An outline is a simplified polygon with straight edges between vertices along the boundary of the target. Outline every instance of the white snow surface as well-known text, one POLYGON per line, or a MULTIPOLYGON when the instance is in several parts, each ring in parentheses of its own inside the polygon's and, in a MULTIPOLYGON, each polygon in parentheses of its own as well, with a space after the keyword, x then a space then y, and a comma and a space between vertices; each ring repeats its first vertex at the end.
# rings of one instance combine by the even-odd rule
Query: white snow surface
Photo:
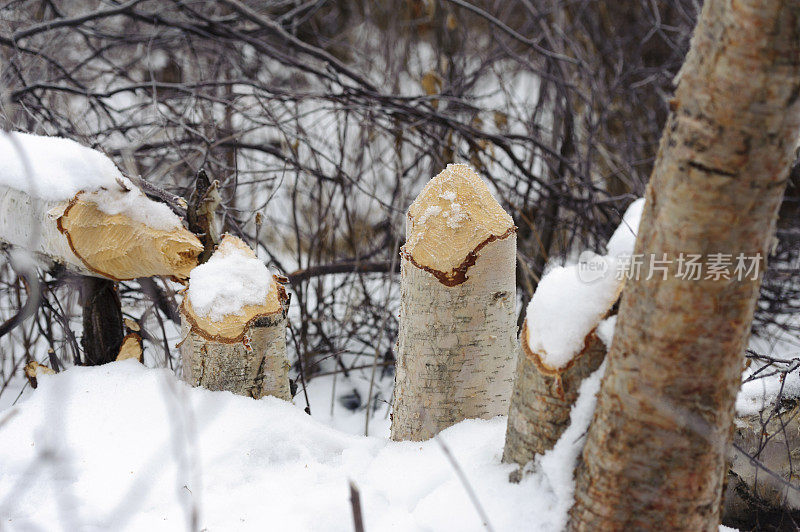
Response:
POLYGON ((187 386, 166 369, 148 369, 131 360, 95 367, 75 367, 57 375, 40 377, 39 386, 26 401, 0 413, 0 514, 9 530, 186 530, 196 514, 192 529, 239 530, 351 531, 353 527, 347 480, 352 480, 359 487, 366 531, 481 531, 485 527, 439 442, 444 443, 467 478, 495 531, 558 531, 565 523, 574 487, 572 472, 591 414, 601 371, 585 381, 573 412, 573 423, 552 451, 536 459, 519 485, 507 481, 513 466, 501 463, 506 419, 466 420, 442 432, 438 441, 392 442, 382 438, 347 435, 324 425, 304 413, 301 407, 270 397, 257 400, 187 386))
POLYGON ((620 283, 618 268, 619 257, 630 256, 633 252, 645 198, 639 198, 628 207, 619 226, 608 242, 606 256, 600 256, 587 251, 581 254, 578 264, 550 267, 540 281, 527 309, 528 343, 530 350, 539 354, 543 363, 554 369, 561 369, 584 348, 586 338, 596 326, 601 340, 609 346, 612 337, 615 320, 600 327, 600 321, 610 309, 619 294, 620 283))
POLYGON ((273 275, 263 262, 236 245, 230 240, 224 239, 207 262, 194 268, 190 273, 188 296, 195 313, 201 316, 208 317, 213 321, 221 321, 227 316, 244 314, 244 305, 263 305, 272 286, 273 275))
POLYGON ((603 342, 607 349, 610 349, 613 340, 617 319, 617 315, 613 315, 605 319, 599 323, 596 330, 598 338, 603 342))
POLYGON ((166 230, 181 228, 181 221, 166 205, 149 199, 127 178, 123 176, 112 160, 102 153, 66 138, 42 136, 18 132, 0 132, 0 185, 17 190, 46 201, 68 201, 81 191, 86 193, 83 198, 96 203, 99 209, 108 214, 122 214, 157 229, 166 230))
POLYGON ((623 217, 622 221, 610 239, 606 246, 608 255, 612 257, 618 257, 633 254, 637 234, 645 202, 645 198, 639 198, 629 205, 623 217))
POLYGON ((580 278, 578 264, 563 266, 553 266, 541 279, 527 309, 528 343, 530 350, 540 355, 542 362, 552 369, 559 369, 563 367, 583 349, 587 335, 594 329, 613 304, 617 296, 618 282, 613 274, 613 269, 606 270, 606 274, 590 283, 580 278))

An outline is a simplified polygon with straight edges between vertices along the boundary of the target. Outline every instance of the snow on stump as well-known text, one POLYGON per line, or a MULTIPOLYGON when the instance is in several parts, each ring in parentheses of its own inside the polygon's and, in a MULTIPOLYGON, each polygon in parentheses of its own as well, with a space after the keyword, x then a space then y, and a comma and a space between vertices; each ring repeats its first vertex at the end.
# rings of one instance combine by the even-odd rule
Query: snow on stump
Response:
POLYGON ((105 278, 117 281, 159 275, 185 279, 196 263, 202 247, 197 237, 183 227, 180 220, 166 205, 149 199, 128 179, 123 176, 111 160, 100 152, 63 138, 0 132, 0 242, 26 249, 47 264, 57 263, 79 274, 105 278))
POLYGON ((571 409, 577 398, 581 383, 597 369, 604 360, 613 332, 616 317, 604 320, 620 295, 624 284, 624 261, 632 254, 644 203, 644 199, 638 199, 628 207, 619 226, 608 242, 606 256, 600 256, 590 252, 583 252, 578 263, 564 267, 556 266, 548 270, 542 278, 528 307, 520 338, 521 352, 518 362, 511 401, 503 461, 524 465, 552 448, 569 424, 571 409))
POLYGON ((518 363, 509 413, 503 461, 523 465, 533 460, 534 456, 551 450, 569 424, 571 408, 577 398, 581 383, 599 367, 605 358, 606 347, 599 337, 597 327, 611 309, 621 290, 621 284, 612 276, 587 283, 579 278, 577 265, 553 268, 542 278, 530 303, 521 333, 521 354, 518 363))
POLYGON ((242 240, 231 235, 225 235, 217 249, 206 263, 195 268, 191 273, 186 294, 181 306, 183 379, 190 384, 213 390, 223 390, 257 399, 269 395, 291 401, 285 336, 287 323, 288 298, 284 288, 242 240))
POLYGON ((409 208, 405 244, 401 251, 401 310, 391 433, 392 440, 426 440, 451 425, 468 418, 488 418, 507 413, 516 355, 515 293, 516 229, 511 218, 493 197, 485 183, 465 164, 452 164, 429 182, 409 208))

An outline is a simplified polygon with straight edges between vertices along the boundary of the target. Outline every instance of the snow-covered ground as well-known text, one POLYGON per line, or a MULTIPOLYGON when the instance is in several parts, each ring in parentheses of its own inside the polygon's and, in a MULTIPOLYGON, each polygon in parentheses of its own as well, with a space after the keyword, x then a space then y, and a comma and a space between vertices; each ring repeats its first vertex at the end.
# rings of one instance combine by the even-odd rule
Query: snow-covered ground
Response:
POLYGON ((581 413, 554 450, 539 460, 519 485, 507 481, 513 467, 500 462, 505 430, 505 419, 463 421, 428 442, 390 442, 386 438, 357 436, 340 432, 307 415, 302 408, 273 398, 257 400, 185 386, 169 370, 147 369, 133 360, 93 368, 76 367, 57 375, 40 377, 40 386, 23 402, 0 413, 0 528, 12 530, 176 530, 188 528, 214 530, 293 530, 348 531, 353 529, 348 483, 351 479, 360 490, 366 531, 413 530, 464 531, 487 529, 480 515, 484 513, 492 530, 560 530, 572 499, 572 467, 592 410, 600 375, 588 380, 576 411, 581 413))

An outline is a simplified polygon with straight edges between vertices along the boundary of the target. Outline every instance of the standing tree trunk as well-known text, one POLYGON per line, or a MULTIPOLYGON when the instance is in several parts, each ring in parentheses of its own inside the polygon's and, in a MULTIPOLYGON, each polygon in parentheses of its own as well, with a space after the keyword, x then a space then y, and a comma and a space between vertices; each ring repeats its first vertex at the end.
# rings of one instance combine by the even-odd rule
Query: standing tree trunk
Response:
POLYGON ((466 418, 487 418, 507 413, 516 353, 515 287, 516 241, 513 221, 492 196, 485 183, 466 165, 448 165, 446 169, 431 180, 409 209, 406 240, 402 253, 402 284, 400 325, 391 435, 392 440, 422 440, 430 438, 445 428, 466 418))
MULTIPOLYGON (((251 261, 258 262, 254 253, 242 240, 227 234, 210 260, 193 271, 190 278, 188 291, 181 306, 182 339, 181 348, 184 380, 193 386, 200 386, 212 390, 223 390, 257 399, 269 395, 291 401, 288 372, 289 366, 286 351, 286 335, 288 299, 285 289, 274 277, 270 280, 247 277, 237 278, 241 265, 251 261), (215 291, 220 296, 212 301, 212 311, 234 302, 236 309, 217 316, 203 314, 196 309, 200 302, 193 300, 193 293, 200 297, 211 291, 215 291), (261 301, 247 301, 253 284, 263 283, 268 287, 261 301), (199 284, 200 272, 212 272, 208 279, 215 285, 199 284)), ((245 275, 252 271, 252 264, 246 265, 245 275)), ((270 274, 262 265, 264 275, 270 274)))
POLYGON ((707 0, 680 79, 651 180, 635 253, 645 255, 641 275, 627 283, 607 368, 577 474, 575 502, 570 514, 570 530, 672 529, 717 530, 726 459, 732 433, 735 397, 740 383, 743 355, 769 244, 800 127, 800 5, 786 0, 707 0), (699 254, 709 263, 729 262, 728 279, 706 268, 699 280, 679 278, 680 254, 699 254), (739 258, 759 257, 757 275, 735 275, 739 258), (647 275, 655 257, 660 261, 665 253, 669 261, 666 274, 647 275))

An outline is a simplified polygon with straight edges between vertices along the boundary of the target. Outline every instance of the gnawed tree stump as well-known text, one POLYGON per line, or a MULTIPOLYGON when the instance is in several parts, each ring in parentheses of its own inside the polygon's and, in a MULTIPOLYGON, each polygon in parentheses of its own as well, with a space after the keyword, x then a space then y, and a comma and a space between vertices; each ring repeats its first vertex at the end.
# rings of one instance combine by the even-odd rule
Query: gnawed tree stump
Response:
POLYGON ((527 340, 528 331, 526 319, 521 332, 521 355, 518 362, 509 413, 503 461, 524 465, 533 460, 536 454, 543 454, 552 448, 569 425, 571 409, 577 398, 581 383, 601 366, 606 354, 606 347, 593 330, 585 340, 585 347, 564 368, 554 369, 547 366, 542 360, 540 355, 532 351, 527 340))
POLYGON ((0 243, 26 250, 48 268, 57 265, 87 277, 82 283, 81 298, 84 309, 83 358, 75 363, 98 364, 113 361, 117 355, 123 338, 121 312, 114 281, 161 275, 185 279, 196 263, 202 247, 197 237, 183 227, 181 221, 166 205, 147 198, 103 153, 63 138, 0 132, 0 243))
POLYGON ((430 181, 408 211, 406 242, 401 252, 402 299, 391 434, 393 440, 423 440, 466 418, 488 418, 507 413, 516 355, 515 278, 516 254, 516 229, 511 218, 493 197, 485 183, 466 165, 450 165, 430 181))
POLYGON ((143 364, 143 348, 141 335, 136 332, 129 332, 123 339, 118 353, 116 359, 118 361, 134 359, 143 364))
POLYGON ((569 425, 571 408, 577 398, 581 382, 599 368, 605 358, 606 346, 599 337, 598 326, 609 313, 620 295, 623 285, 623 276, 616 274, 616 259, 591 254, 579 263, 563 267, 557 266, 550 269, 541 280, 528 308, 520 339, 521 348, 510 406, 503 460, 523 465, 552 448, 569 425), (586 264, 606 265, 599 269, 586 269, 586 264))
POLYGON ((269 395, 291 401, 288 372, 289 366, 286 351, 286 335, 288 299, 285 289, 256 257, 254 252, 241 240, 231 235, 225 235, 217 249, 207 263, 196 268, 191 275, 188 288, 180 309, 183 335, 181 347, 184 380, 194 386, 200 386, 212 390, 223 390, 257 399, 269 395), (217 294, 204 294, 206 283, 213 282, 216 272, 231 272, 231 278, 220 277, 221 286, 211 287, 217 294), (251 292, 242 299, 242 291, 252 292, 253 286, 242 286, 242 282, 254 284, 262 283, 265 289, 255 300, 251 292), (236 273, 243 264, 251 277, 237 277, 236 273), (200 296, 204 297, 202 309, 213 309, 207 313, 197 308, 200 296), (235 308, 237 298, 240 304, 238 310, 226 313, 224 309, 235 308), (201 275, 209 275, 203 281, 201 275))

